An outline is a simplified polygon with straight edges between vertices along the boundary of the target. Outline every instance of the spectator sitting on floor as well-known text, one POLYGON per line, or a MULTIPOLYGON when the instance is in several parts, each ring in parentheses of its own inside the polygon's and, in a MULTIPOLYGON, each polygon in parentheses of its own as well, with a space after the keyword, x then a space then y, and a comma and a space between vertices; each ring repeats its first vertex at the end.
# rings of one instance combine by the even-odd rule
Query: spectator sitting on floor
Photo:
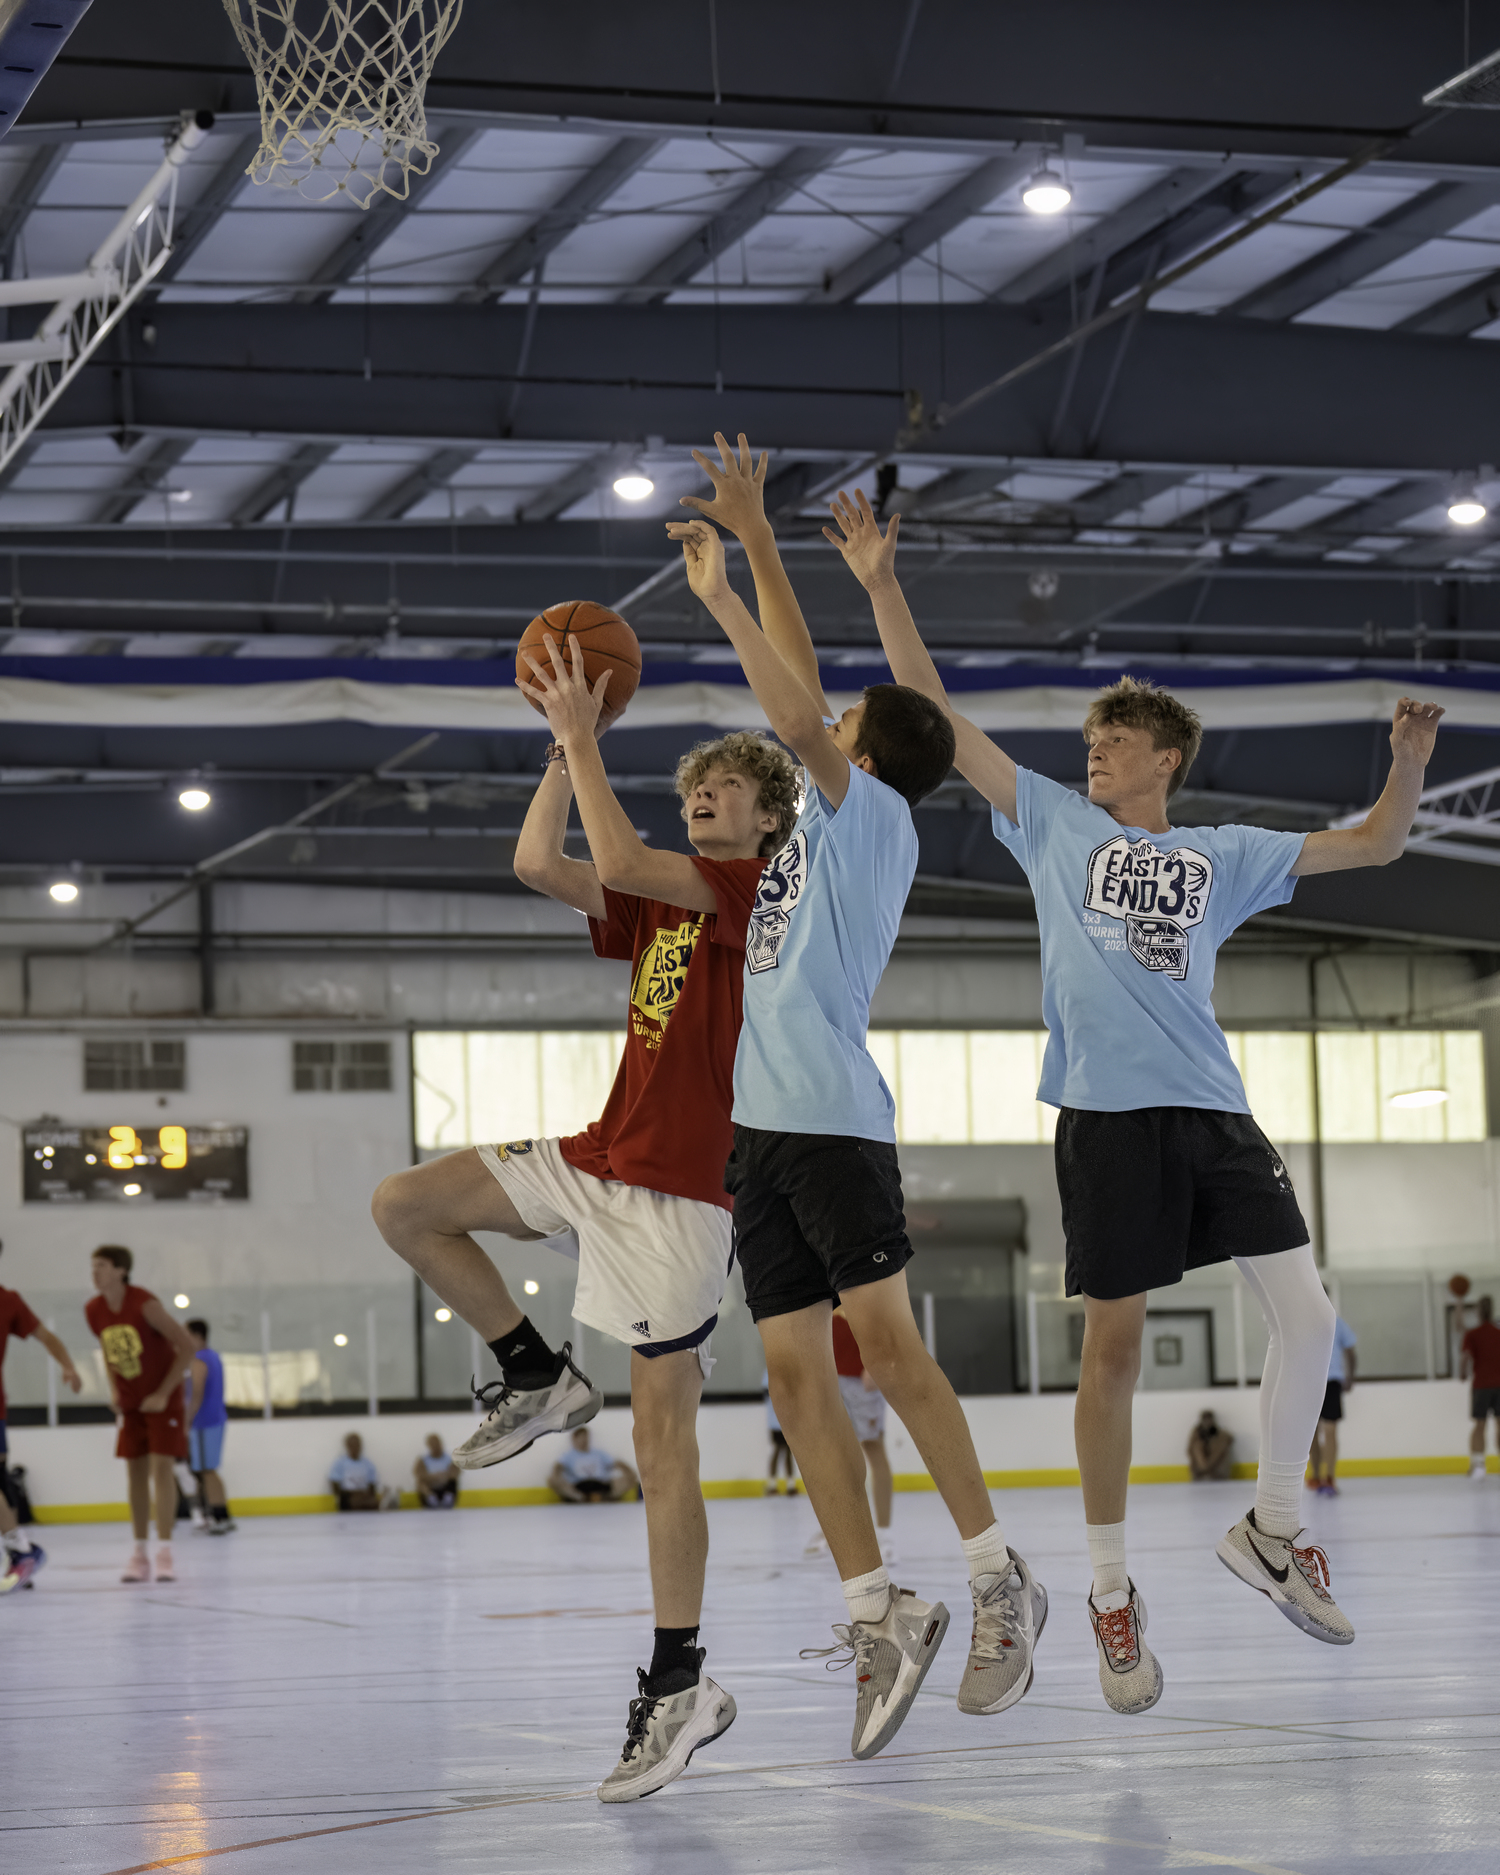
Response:
POLYGON ((461 1475, 435 1432, 426 1436, 427 1451, 417 1459, 413 1467, 416 1492, 422 1506, 428 1508, 452 1507, 456 1504, 461 1475))
POLYGON ((330 1468, 329 1479, 337 1496, 339 1510, 376 1510, 381 1508, 381 1496, 375 1464, 363 1455, 361 1435, 352 1432, 344 1439, 345 1455, 338 1458, 330 1468))
POLYGON ((592 1449, 588 1427, 579 1427, 572 1435, 571 1446, 553 1468, 548 1480, 549 1487, 565 1502, 622 1501, 638 1488, 638 1478, 629 1465, 600 1450, 592 1449))
POLYGON ((1188 1444, 1188 1457, 1193 1481, 1213 1480, 1226 1481, 1232 1477, 1232 1435, 1219 1427, 1211 1409, 1205 1409, 1191 1433, 1188 1444))

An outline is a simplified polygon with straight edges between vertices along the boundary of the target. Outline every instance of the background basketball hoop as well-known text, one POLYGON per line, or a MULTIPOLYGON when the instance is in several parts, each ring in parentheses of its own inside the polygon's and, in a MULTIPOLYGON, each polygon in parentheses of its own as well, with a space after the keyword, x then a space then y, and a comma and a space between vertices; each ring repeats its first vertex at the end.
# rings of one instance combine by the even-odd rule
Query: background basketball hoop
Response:
POLYGON ((223 0, 255 78, 261 111, 262 145, 247 171, 257 183, 271 182, 322 202, 342 196, 366 209, 379 190, 404 199, 412 173, 426 174, 439 148, 427 135, 424 98, 433 63, 458 21, 464 0, 223 0))

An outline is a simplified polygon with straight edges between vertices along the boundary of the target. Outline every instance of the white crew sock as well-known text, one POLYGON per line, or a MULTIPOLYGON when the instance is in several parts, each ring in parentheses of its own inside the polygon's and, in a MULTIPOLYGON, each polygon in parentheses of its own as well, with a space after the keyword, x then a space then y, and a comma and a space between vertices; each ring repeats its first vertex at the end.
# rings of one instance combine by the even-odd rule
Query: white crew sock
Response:
POLYGON ((1085 1525, 1093 1574, 1092 1595, 1096 1607, 1105 1612, 1125 1607, 1128 1603, 1129 1583, 1125 1551, 1125 1524, 1123 1520, 1114 1524, 1085 1525))
POLYGON ((886 1567, 882 1566, 865 1574, 842 1581, 841 1585, 852 1621, 874 1624, 882 1621, 888 1609, 890 1598, 890 1580, 886 1567))
POLYGON ((1305 1462, 1282 1463, 1261 1457, 1258 1467, 1255 1512, 1255 1526, 1268 1535, 1289 1539, 1297 1536, 1302 1526, 1299 1510, 1305 1472, 1305 1462))
POLYGON ((1014 1568, 999 1522, 994 1522, 976 1537, 962 1540, 962 1549, 968 1564, 970 1583, 982 1575, 991 1574, 1003 1577, 1013 1572, 1014 1568))
POLYGON ((20 1526, 4 1535, 4 1545, 15 1554, 24 1554, 29 1552, 32 1546, 29 1536, 20 1526))

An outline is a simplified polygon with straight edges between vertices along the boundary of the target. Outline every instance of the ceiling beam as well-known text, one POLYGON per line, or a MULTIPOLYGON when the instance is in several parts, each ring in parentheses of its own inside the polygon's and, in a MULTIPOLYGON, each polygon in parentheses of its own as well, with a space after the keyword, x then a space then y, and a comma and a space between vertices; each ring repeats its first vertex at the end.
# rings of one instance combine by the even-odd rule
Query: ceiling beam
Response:
MULTIPOLYGON (((337 444, 309 443, 299 446, 289 459, 275 468, 236 507, 229 518, 232 526, 250 525, 262 520, 282 502, 292 502, 301 485, 336 453, 337 444)), ((290 505, 287 518, 291 519, 290 505)))
POLYGON ((515 513, 517 522, 534 523, 555 520, 578 501, 599 490, 606 479, 633 460, 635 452, 632 448, 612 447, 581 460, 524 504, 515 513))
POLYGON ((95 524, 115 524, 124 522, 147 495, 160 490, 167 476, 187 455, 194 446, 196 438, 175 436, 159 440, 145 460, 134 467, 125 481, 105 496, 92 518, 95 524))
POLYGON ((332 253, 315 269, 307 284, 291 295, 294 304, 316 304, 329 298, 341 286, 351 281, 444 177, 459 166, 464 155, 484 132, 480 128, 445 128, 439 150, 426 173, 409 175, 407 196, 399 198, 382 191, 356 219, 332 253))
POLYGON ((1500 318, 1500 272, 1493 272, 1412 314, 1397 324, 1395 331, 1447 337, 1466 336, 1500 318))
POLYGON ((431 492, 449 485, 454 475, 474 461, 481 452, 477 447, 448 447, 437 451, 366 508, 359 518, 365 521, 387 521, 400 519, 431 492))
POLYGON ((1270 281, 1265 282, 1224 310, 1234 315, 1275 320, 1291 319, 1495 205, 1500 198, 1500 183, 1487 180, 1473 182, 1441 181, 1270 281))
POLYGON ((194 203, 179 214, 174 225, 174 238, 169 257, 157 275, 152 291, 179 275, 217 226, 243 188, 249 184, 248 167, 259 151, 261 140, 257 134, 241 138, 232 145, 214 175, 194 203))
POLYGON ((621 304, 659 303, 676 287, 684 286, 716 258, 743 240, 757 225, 836 161, 841 152, 831 145, 794 148, 773 167, 763 171, 724 208, 619 296, 621 304))
POLYGON ((1089 226, 997 289, 990 297, 1002 304, 1024 304, 1040 300, 1067 289, 1071 281, 1085 277, 1100 262, 1107 263, 1143 238, 1175 221, 1206 195, 1223 187, 1225 177, 1220 167, 1179 167, 1145 188, 1141 193, 1089 226))
POLYGON ((6 278, 13 277, 15 253, 24 225, 73 147, 69 142, 63 142, 36 150, 11 195, 0 208, 0 268, 6 278))
POLYGON ((1137 509, 1156 496, 1192 478, 1190 473, 1180 470, 1141 470, 1123 473, 1112 481, 1071 501, 1068 505, 1079 529, 1089 529, 1108 525, 1120 515, 1137 509))
POLYGON ((662 147, 665 139, 652 136, 625 136, 618 140, 591 170, 574 182, 554 204, 537 216, 521 235, 509 243, 458 298, 461 303, 483 303, 526 278, 662 147))
POLYGON ((1033 158, 1011 155, 991 157, 896 230, 882 237, 824 281, 823 286, 807 294, 807 304, 841 304, 853 301, 918 257, 986 207, 1007 189, 1021 185, 1035 167, 1033 158))

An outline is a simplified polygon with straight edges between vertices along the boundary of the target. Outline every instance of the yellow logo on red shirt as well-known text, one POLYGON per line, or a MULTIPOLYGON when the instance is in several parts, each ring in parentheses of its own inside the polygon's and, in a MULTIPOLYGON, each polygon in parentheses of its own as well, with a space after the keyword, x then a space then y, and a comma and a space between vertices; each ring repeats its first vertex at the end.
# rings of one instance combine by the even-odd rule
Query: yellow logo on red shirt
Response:
POLYGON ((632 1029, 651 1048, 657 1048, 679 998, 705 919, 700 915, 672 929, 659 929, 650 943, 643 949, 635 969, 630 996, 632 1029))
POLYGON ((108 1366, 123 1379, 130 1380, 138 1378, 143 1370, 143 1342, 134 1325, 126 1323, 107 1326, 100 1331, 100 1338, 105 1359, 108 1366))

